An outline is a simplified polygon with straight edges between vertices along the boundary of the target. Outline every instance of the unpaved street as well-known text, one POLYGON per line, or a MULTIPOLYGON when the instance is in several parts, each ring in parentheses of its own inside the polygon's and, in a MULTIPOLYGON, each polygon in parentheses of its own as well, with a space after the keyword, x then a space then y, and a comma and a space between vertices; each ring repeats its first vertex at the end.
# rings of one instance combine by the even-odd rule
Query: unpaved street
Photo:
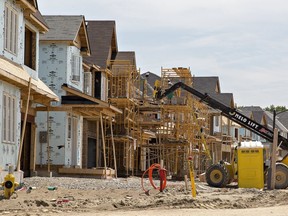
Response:
POLYGON ((166 189, 162 193, 157 190, 152 189, 148 179, 144 179, 144 187, 149 190, 149 194, 144 192, 141 186, 141 178, 136 177, 112 179, 108 180, 98 179, 54 177, 50 178, 36 177, 24 179, 25 185, 12 196, 10 200, 0 199, 0 215, 30 216, 49 215, 54 216, 58 215, 67 216, 78 215, 82 216, 103 215, 109 216, 120 215, 133 215, 137 216, 158 215, 168 216, 183 215, 194 215, 198 216, 209 215, 234 216, 251 215, 271 215, 286 216, 288 211, 288 189, 284 190, 262 190, 250 188, 237 188, 237 185, 231 186, 227 188, 213 188, 202 182, 196 181, 197 197, 193 198, 191 194, 190 187, 186 190, 184 181, 168 181, 166 189), (56 190, 47 190, 52 186, 56 190), (33 190, 28 190, 30 186, 33 190))

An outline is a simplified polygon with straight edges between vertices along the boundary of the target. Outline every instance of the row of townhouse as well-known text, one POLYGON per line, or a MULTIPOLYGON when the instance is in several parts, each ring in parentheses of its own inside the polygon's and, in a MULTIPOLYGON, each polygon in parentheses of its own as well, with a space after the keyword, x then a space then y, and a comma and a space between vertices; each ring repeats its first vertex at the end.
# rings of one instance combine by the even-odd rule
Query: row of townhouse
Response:
MULTIPOLYGON (((43 175, 60 174, 98 175, 106 177, 107 174, 115 175, 116 166, 116 156, 113 129, 117 115, 122 115, 124 111, 116 107, 109 99, 114 90, 109 88, 112 82, 113 68, 118 68, 118 72, 126 68, 127 64, 136 68, 135 52, 119 52, 118 49, 115 21, 87 21, 84 16, 42 16, 35 0, 6 0, 1 2, 0 8, 3 12, 0 18, 0 24, 4 30, 1 34, 0 48, 2 52, 0 59, 0 98, 2 102, 0 106, 1 116, 0 126, 1 130, 0 139, 0 163, 1 179, 5 174, 8 166, 13 165, 18 172, 16 176, 29 176, 37 174, 43 175), (118 60, 125 60, 124 65, 116 66, 118 60), (106 146, 107 142, 111 147, 112 151, 106 146), (110 171, 108 167, 113 166, 114 170, 110 171), (111 162, 110 153, 115 161, 111 162), (97 167, 100 169, 88 169, 97 167)), ((126 77, 122 84, 125 91, 128 82, 126 77)), ((133 143, 136 138, 132 137, 128 144, 133 143)), ((120 156, 120 162, 125 161, 120 156)))
MULTIPOLYGON (((118 48, 115 21, 87 21, 84 16, 42 16, 35 0, 7 0, 1 2, 0 8, 4 11, 0 18, 0 23, 3 29, 0 46, 2 52, 0 59, 0 108, 2 115, 0 125, 1 130, 0 139, 0 170, 6 170, 8 165, 12 165, 27 176, 38 174, 45 175, 57 174, 62 175, 98 175, 106 177, 110 175, 117 175, 117 170, 128 174, 136 170, 144 171, 153 160, 151 152, 158 152, 159 158, 163 152, 149 149, 151 140, 157 140, 157 132, 151 132, 151 122, 144 127, 140 121, 140 108, 145 91, 149 92, 149 88, 145 90, 145 86, 140 87, 140 74, 137 70, 135 53, 119 51, 118 48)), ((259 140, 260 138, 222 116, 220 112, 210 109, 206 124, 208 142, 214 162, 221 160, 230 160, 232 143, 246 139, 252 139, 259 140)), ((234 107, 233 93, 221 93, 219 77, 192 77, 191 74, 186 74, 193 86, 201 92, 209 94, 229 107, 234 107)), ((179 139, 187 136, 192 126, 166 122, 159 126, 158 120, 163 120, 166 115, 179 120, 183 114, 180 106, 172 112, 180 112, 171 114, 165 111, 159 114, 160 107, 156 107, 157 128, 163 131, 171 127, 171 131, 165 134, 173 133, 179 143, 179 139), (179 129, 183 130, 174 133, 174 129, 179 129)), ((250 112, 242 110, 247 116, 264 125, 269 124, 266 117, 259 112, 250 112)), ((177 170, 183 164, 176 162, 171 169, 177 170)), ((151 79, 149 84, 151 94, 155 80, 151 79)), ((141 78, 145 79, 153 77, 151 73, 149 77, 144 74, 141 78)), ((151 110, 146 107, 147 112, 151 118, 151 110)), ((195 140, 196 134, 192 134, 191 140, 195 140)), ((169 104, 166 108, 173 110, 169 104)), ((171 158, 167 158, 168 165, 171 158)))

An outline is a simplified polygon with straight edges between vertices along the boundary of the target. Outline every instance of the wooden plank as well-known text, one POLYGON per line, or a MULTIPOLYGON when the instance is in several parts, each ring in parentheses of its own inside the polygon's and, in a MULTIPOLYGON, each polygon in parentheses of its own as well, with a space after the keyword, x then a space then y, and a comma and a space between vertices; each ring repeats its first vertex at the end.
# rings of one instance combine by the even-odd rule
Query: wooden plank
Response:
POLYGON ((115 146, 113 134, 113 131, 112 118, 110 118, 110 125, 111 133, 111 137, 113 152, 114 166, 115 172, 115 176, 117 179, 117 164, 116 157, 115 146))
MULTIPOLYGON (((32 92, 31 96, 33 97, 32 99, 34 103, 38 103, 46 106, 50 106, 50 99, 47 100, 47 96, 45 95, 40 95, 39 93, 33 94, 32 92)), ((22 98, 23 96, 25 95, 21 93, 22 98)), ((25 96, 24 98, 26 98, 25 96)))
POLYGON ((29 17, 27 17, 30 21, 31 22, 38 27, 40 32, 43 33, 45 33, 49 31, 49 29, 40 21, 33 15, 35 14, 30 14, 29 17))
POLYGON ((96 120, 95 124, 96 122, 96 157, 95 159, 97 168, 99 165, 100 167, 99 163, 100 153, 100 145, 99 140, 100 138, 99 133, 100 135, 99 124, 99 120, 96 120))
POLYGON ((22 129, 21 140, 19 148, 18 156, 17 167, 17 171, 20 171, 21 158, 23 145, 25 132, 26 128, 27 116, 29 105, 30 97, 31 87, 31 83, 32 79, 30 76, 29 80, 28 95, 26 105, 26 109, 25 111, 23 124, 22 129))
MULTIPOLYGON (((103 122, 102 113, 100 113, 100 120, 101 128, 102 138, 103 152, 104 166, 105 170, 107 169, 106 158, 106 151, 105 138, 104 131, 103 122)), ((105 172, 105 178, 107 177, 105 172)))
POLYGON ((34 173, 35 172, 36 164, 36 142, 37 144, 36 128, 37 128, 35 123, 33 123, 32 126, 31 136, 32 142, 31 148, 30 152, 31 150, 30 166, 30 171, 31 169, 34 173))
MULTIPOLYGON (((52 107, 53 106, 49 107, 49 111, 59 111, 72 112, 72 107, 70 106, 62 106, 52 107)), ((37 107, 35 108, 36 112, 39 111, 43 111, 47 112, 48 111, 48 107, 44 107, 40 106, 42 107, 37 107)))
POLYGON ((99 175, 115 175, 115 170, 111 169, 112 168, 107 169, 101 168, 90 169, 72 168, 59 168, 58 171, 59 173, 66 174, 82 174, 99 175))
POLYGON ((115 117, 115 113, 106 108, 104 108, 104 110, 103 108, 101 112, 106 115, 110 117, 115 117))
POLYGON ((20 5, 23 9, 29 10, 31 13, 35 13, 36 12, 36 8, 26 0, 16 0, 16 3, 20 5))

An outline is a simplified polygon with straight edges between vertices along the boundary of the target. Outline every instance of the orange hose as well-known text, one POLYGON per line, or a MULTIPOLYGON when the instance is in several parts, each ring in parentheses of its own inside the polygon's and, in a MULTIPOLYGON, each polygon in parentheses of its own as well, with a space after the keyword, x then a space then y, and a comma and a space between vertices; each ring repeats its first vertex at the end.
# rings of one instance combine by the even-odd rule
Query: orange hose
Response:
POLYGON ((166 169, 162 168, 161 168, 160 164, 152 164, 143 174, 142 176, 141 183, 143 190, 144 190, 146 194, 149 190, 145 190, 143 182, 144 177, 147 172, 148 172, 148 175, 150 183, 154 189, 159 190, 162 192, 165 189, 167 181, 166 176, 166 169), (159 170, 160 182, 160 186, 158 187, 154 184, 153 177, 153 171, 154 169, 158 169, 159 170))

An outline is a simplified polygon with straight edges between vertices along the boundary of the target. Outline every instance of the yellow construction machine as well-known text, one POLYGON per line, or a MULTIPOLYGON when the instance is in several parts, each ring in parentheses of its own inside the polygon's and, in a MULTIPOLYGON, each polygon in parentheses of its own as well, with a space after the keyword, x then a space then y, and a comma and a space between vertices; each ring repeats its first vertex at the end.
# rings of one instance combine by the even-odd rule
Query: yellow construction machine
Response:
MULTIPOLYGON (((238 177, 238 171, 239 167, 237 155, 239 155, 238 151, 241 151, 237 148, 235 148, 231 163, 220 161, 219 163, 211 165, 206 171, 205 175, 206 179, 206 181, 210 186, 217 187, 225 187, 232 182, 234 182, 239 181, 238 177)), ((275 184, 275 188, 278 189, 284 189, 288 187, 288 154, 286 154, 286 155, 282 160, 278 160, 276 163, 275 184)), ((266 166, 264 162, 265 161, 262 161, 263 167, 263 173, 264 173, 262 181, 264 183, 268 176, 269 169, 270 169, 268 165, 266 166)), ((251 174, 251 178, 254 178, 253 174, 257 171, 253 170, 251 170, 255 172, 251 174)))

